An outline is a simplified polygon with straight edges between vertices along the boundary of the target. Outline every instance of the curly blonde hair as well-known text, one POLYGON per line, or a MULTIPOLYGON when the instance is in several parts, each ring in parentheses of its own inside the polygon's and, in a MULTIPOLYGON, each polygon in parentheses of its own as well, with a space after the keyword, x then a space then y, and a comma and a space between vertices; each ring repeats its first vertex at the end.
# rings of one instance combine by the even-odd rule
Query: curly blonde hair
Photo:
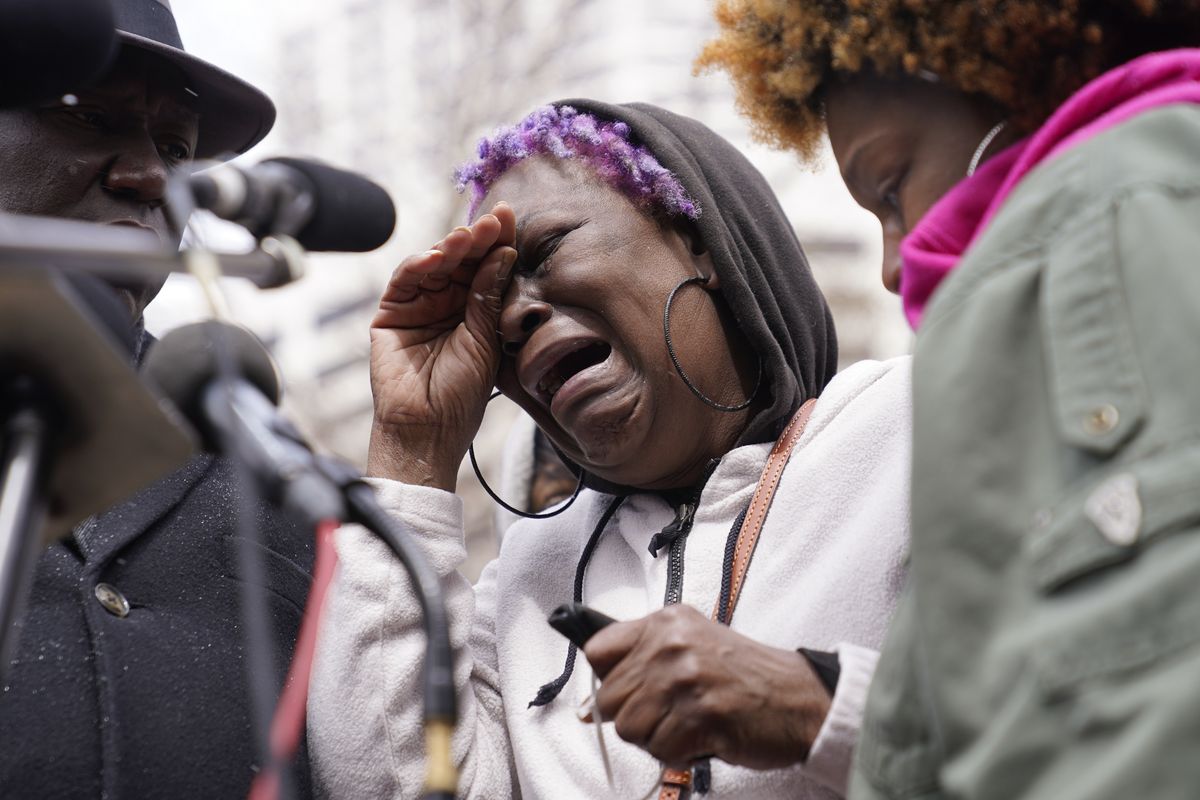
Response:
POLYGON ((706 45, 696 63, 697 70, 727 69, 736 88, 739 110, 749 118, 758 137, 769 144, 797 151, 808 161, 818 153, 824 128, 823 95, 831 80, 863 73, 887 77, 910 75, 934 78, 965 93, 985 97, 1001 106, 1019 129, 1033 129, 1085 82, 1136 56, 1153 51, 1200 44, 1200 0, 717 0, 718 37, 706 45))

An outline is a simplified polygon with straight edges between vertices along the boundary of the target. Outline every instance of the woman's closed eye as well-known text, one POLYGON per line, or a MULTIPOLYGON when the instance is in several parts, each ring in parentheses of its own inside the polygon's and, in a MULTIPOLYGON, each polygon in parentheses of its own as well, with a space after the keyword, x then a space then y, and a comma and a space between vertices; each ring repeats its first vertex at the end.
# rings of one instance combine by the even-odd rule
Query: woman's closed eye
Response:
POLYGON ((522 250, 514 269, 516 274, 530 276, 544 274, 548 271, 554 256, 570 233, 582 226, 583 222, 572 227, 552 230, 537 238, 532 247, 522 250))
POLYGON ((522 251, 514 268, 515 274, 519 275, 530 276, 541 274, 547 271, 550 260, 560 245, 565 234, 556 234, 539 240, 530 250, 522 251))
POLYGON ((903 229, 908 230, 903 209, 902 194, 904 187, 904 182, 907 175, 907 171, 896 174, 882 185, 877 194, 879 198, 881 210, 889 217, 898 222, 903 229))

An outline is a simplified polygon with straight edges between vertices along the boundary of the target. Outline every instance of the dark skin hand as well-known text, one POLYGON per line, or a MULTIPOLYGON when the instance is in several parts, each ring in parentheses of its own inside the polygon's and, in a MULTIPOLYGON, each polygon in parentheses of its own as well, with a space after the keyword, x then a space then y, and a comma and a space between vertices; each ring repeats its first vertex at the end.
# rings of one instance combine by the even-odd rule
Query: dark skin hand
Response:
POLYGON ((496 329, 503 296, 517 252, 512 248, 516 219, 510 206, 500 203, 469 226, 458 227, 426 252, 406 258, 393 273, 371 327, 372 351, 372 390, 376 406, 375 422, 368 454, 368 474, 388 476, 415 485, 425 485, 454 491, 457 465, 479 426, 501 355, 496 329))
POLYGON ((790 767, 806 758, 828 712, 832 699, 802 654, 763 645, 713 621, 689 606, 674 605, 641 619, 608 625, 589 640, 583 651, 602 682, 597 699, 602 719, 614 721, 618 735, 672 766, 685 767, 698 756, 713 756, 725 762, 755 769, 790 767))

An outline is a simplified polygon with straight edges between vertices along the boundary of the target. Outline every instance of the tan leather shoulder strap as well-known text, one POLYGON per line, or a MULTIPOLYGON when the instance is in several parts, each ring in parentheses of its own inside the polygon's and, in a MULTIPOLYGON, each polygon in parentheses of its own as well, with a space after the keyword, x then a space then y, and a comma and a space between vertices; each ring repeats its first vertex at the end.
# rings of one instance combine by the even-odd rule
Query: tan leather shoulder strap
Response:
POLYGON ((665 768, 663 774, 661 791, 658 796, 659 800, 682 800, 688 793, 691 787, 692 779, 692 770, 684 770, 665 768))
MULTIPOLYGON (((773 447, 762 472, 737 539, 727 606, 729 618, 731 618, 762 528, 784 470, 797 443, 803 434, 816 402, 814 398, 805 402, 793 417, 773 447)), ((690 770, 665 769, 658 800, 681 800, 686 797, 691 787, 692 775, 690 770)), ((718 598, 711 617, 718 622, 723 599, 718 598)))
MULTIPOLYGON (((777 441, 766 462, 739 533, 735 549, 727 608, 727 619, 731 619, 739 597, 749 565, 779 482, 796 444, 803 434, 816 402, 814 398, 805 402, 793 417, 777 441)), ((718 621, 723 598, 718 598, 712 614, 713 619, 718 621)))

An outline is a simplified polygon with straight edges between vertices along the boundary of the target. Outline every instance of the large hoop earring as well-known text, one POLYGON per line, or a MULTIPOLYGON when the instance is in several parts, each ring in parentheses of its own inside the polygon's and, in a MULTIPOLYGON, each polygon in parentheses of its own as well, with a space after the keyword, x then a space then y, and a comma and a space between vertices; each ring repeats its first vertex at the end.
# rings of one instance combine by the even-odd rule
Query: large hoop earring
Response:
POLYGON ((1003 120, 996 125, 986 134, 977 147, 968 166, 966 173, 966 177, 972 177, 977 170, 986 152, 997 136, 1003 131, 1007 124, 1007 120, 1003 120))
MULTIPOLYGON (((472 441, 468 451, 469 459, 476 477, 482 487, 491 499, 507 511, 522 518, 531 519, 544 519, 556 516, 564 512, 571 507, 582 490, 584 481, 583 474, 581 470, 576 487, 568 500, 558 508, 552 511, 543 513, 533 513, 518 509, 504 501, 490 486, 484 478, 478 465, 472 441)), ((488 399, 489 403, 502 393, 496 390, 488 399)))
POLYGON ((675 351, 670 332, 670 311, 675 298, 678 292, 687 285, 698 283, 706 284, 710 278, 703 276, 684 279, 675 286, 669 294, 664 308, 663 319, 664 336, 669 355, 677 373, 689 390, 700 400, 713 409, 724 412, 737 412, 748 408, 756 397, 762 382, 762 365, 760 359, 755 386, 749 397, 743 402, 737 405, 727 405, 719 403, 706 396, 687 376, 675 351))

